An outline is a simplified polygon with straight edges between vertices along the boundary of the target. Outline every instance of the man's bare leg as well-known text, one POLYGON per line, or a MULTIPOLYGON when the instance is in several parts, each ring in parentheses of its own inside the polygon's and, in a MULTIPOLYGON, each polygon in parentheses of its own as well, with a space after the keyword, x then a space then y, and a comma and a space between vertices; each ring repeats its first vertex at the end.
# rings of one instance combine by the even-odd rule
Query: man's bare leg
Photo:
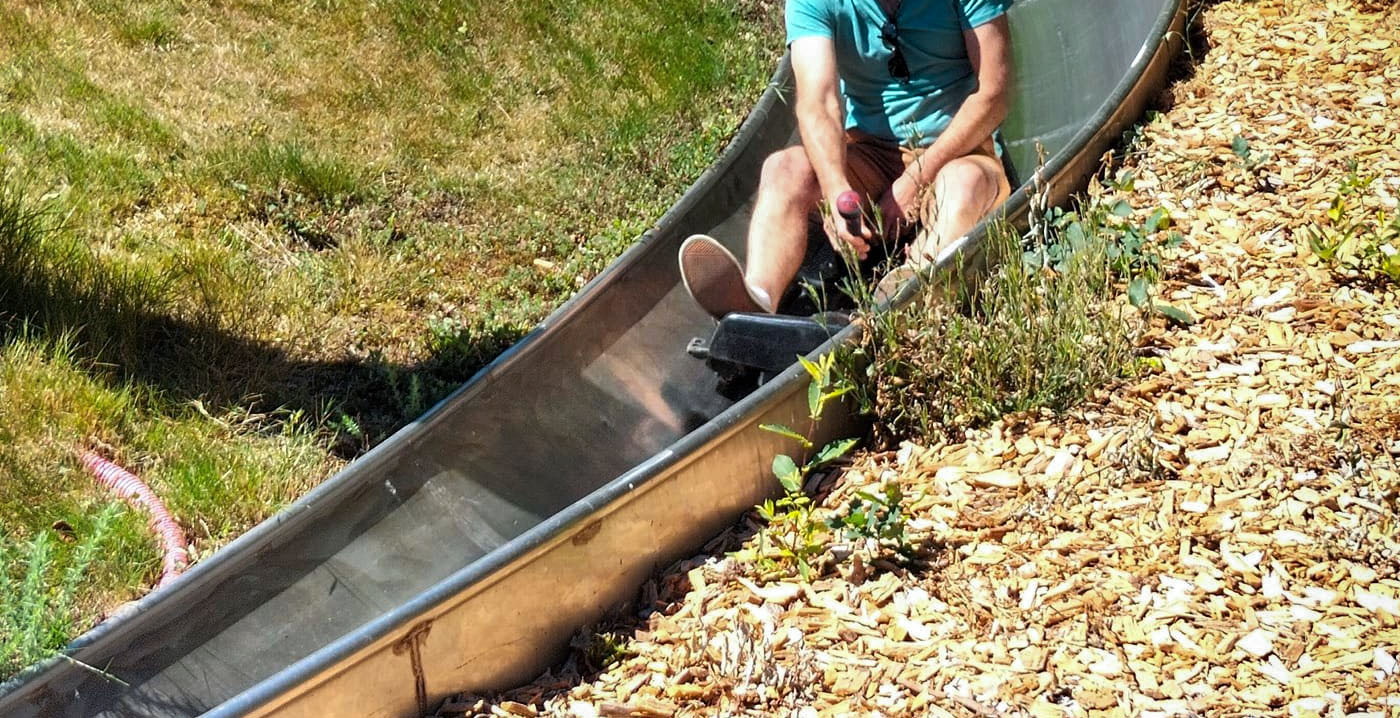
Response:
POLYGON ((769 301, 769 309, 773 311, 799 270, 806 251, 808 223, 808 217, 821 197, 816 176, 802 146, 793 146, 770 155, 763 166, 758 193, 747 237, 746 280, 751 289, 764 293, 769 301))
POLYGON ((909 253, 910 261, 920 268, 931 264, 941 250, 951 242, 965 234, 1004 200, 1007 190, 1003 169, 997 159, 984 155, 970 155, 950 162, 939 172, 935 180, 933 205, 923 218, 925 226, 912 245, 909 253))

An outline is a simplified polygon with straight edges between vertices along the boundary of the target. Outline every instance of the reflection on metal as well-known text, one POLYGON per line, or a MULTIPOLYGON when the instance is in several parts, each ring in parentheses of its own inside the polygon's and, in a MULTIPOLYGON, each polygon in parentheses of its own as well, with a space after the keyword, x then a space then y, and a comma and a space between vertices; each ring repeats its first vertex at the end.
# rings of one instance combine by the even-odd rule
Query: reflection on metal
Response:
MULTIPOLYGON (((408 716, 457 690, 496 687, 529 679, 560 654, 574 629, 633 597, 636 589, 654 569, 693 550, 770 491, 769 458, 784 448, 781 438, 756 429, 759 422, 793 423, 805 417, 805 374, 795 366, 735 405, 716 393, 714 377, 683 348, 712 321, 690 302, 678 280, 674 252, 684 236, 702 231, 738 247, 748 221, 748 206, 763 158, 795 137, 792 117, 775 90, 766 94, 728 151, 642 241, 538 329, 447 400, 303 499, 139 603, 135 615, 105 624, 74 643, 73 656, 125 681, 119 684, 71 662, 52 660, 0 688, 0 716, 408 716)), ((1019 71, 1017 109, 1005 128, 1012 160, 1024 178, 1033 167, 1037 138, 1045 147, 1053 201, 1080 184, 1162 79, 1170 24, 1180 22, 1179 0, 1020 0, 1012 17, 1019 71)), ((1029 201, 1024 186, 1007 203, 1008 216, 1023 218, 1029 201)), ((959 261, 979 251, 978 229, 945 262, 959 261)), ((851 433, 854 428, 835 419, 819 429, 825 438, 851 433)))

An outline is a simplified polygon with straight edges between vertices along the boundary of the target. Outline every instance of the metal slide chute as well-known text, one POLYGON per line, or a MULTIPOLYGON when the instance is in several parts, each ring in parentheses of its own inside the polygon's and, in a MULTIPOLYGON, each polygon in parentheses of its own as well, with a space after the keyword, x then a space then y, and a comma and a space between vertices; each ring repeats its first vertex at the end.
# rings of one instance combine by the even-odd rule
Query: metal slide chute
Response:
MULTIPOLYGON (((137 604, 134 611, 96 627, 69 646, 70 659, 53 659, 0 686, 0 715, 22 718, 76 716, 410 716, 456 691, 500 687, 530 679, 561 654, 574 630, 630 598, 654 569, 692 551, 772 490, 769 459, 783 449, 781 438, 757 429, 759 422, 797 423, 805 414, 805 373, 793 366, 737 402, 718 391, 716 375, 684 350, 689 339, 707 332, 712 320, 691 303, 679 281, 675 252, 685 236, 702 231, 740 248, 761 163, 768 153, 795 141, 786 70, 781 68, 728 150, 642 240, 538 328, 442 403, 300 500, 137 604)), ((1012 116, 1004 126, 1011 161, 1023 181, 1035 174, 1038 143, 1049 160, 1041 173, 1053 203, 1087 181, 1099 159, 1159 87, 1182 23, 1181 0, 1019 0, 1011 11, 1019 83, 1012 116)), ((1023 184, 1004 207, 1013 220, 1027 213, 1030 192, 1023 184)), ((821 428, 819 440, 851 431, 836 418, 821 428)), ((960 242, 959 253, 977 252, 981 229, 960 242)))

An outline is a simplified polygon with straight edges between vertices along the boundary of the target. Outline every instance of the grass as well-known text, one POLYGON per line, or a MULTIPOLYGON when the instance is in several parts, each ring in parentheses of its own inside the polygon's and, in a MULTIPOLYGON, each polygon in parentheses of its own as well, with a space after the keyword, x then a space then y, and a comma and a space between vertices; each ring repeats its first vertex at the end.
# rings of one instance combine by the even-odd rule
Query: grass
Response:
POLYGON ((903 439, 955 438, 1004 415, 1040 409, 1064 411, 1079 403, 1097 388, 1135 370, 1134 337, 1141 321, 1133 303, 1170 315, 1174 308, 1126 299, 1124 288, 1147 290, 1155 279, 1157 242, 1164 242, 1169 219, 1155 211, 1141 224, 1125 219, 1134 211, 1112 194, 1086 199, 1078 212, 1053 211, 1038 223, 1029 241, 1005 224, 994 225, 987 236, 983 262, 955 267, 929 280, 935 284, 904 308, 868 317, 863 342, 846 357, 844 375, 863 410, 874 415, 877 441, 890 446, 903 439))
POLYGON ((26 600, 6 599, 0 672, 15 668, 145 589, 157 571, 155 547, 140 516, 119 508, 101 533, 92 530, 108 503, 73 459, 76 448, 96 445, 154 485, 205 556, 419 414, 510 344, 638 238, 713 159, 763 88, 782 45, 775 4, 761 0, 570 0, 537 7, 462 0, 261 0, 196 7, 176 0, 23 0, 0 6, 0 416, 0 572, 18 588, 33 574, 52 620, 30 621, 26 600), (89 545, 97 546, 80 586, 66 596, 63 576, 89 545))
POLYGON ((0 654, 6 661, 0 664, 0 670, 10 674, 47 657, 64 645, 72 631, 75 620, 73 602, 86 575, 109 537, 109 531, 118 510, 118 504, 112 504, 98 514, 92 525, 79 532, 67 524, 59 524, 57 529, 40 533, 25 545, 0 536, 0 564, 23 566, 23 576, 17 580, 7 571, 0 571, 0 594, 9 597, 0 616, 0 654), (67 553, 66 564, 60 572, 57 566, 55 541, 76 543, 67 553))
POLYGON ((194 404, 173 405, 148 388, 107 380, 98 369, 78 356, 73 338, 47 339, 20 329, 0 354, 0 459, 5 492, 0 500, 0 542, 5 544, 3 574, 17 581, 21 575, 38 575, 38 593, 8 593, 0 618, 0 633, 8 641, 0 663, 11 669, 35 656, 10 654, 11 640, 50 651, 120 603, 141 595, 159 571, 159 550, 141 515, 123 509, 96 529, 110 499, 79 466, 74 451, 85 446, 102 447, 124 465, 137 468, 179 518, 196 555, 208 554, 304 491, 336 463, 324 450, 325 432, 299 416, 265 417, 230 412, 215 416, 194 404), (63 588, 64 570, 73 565, 86 565, 80 584, 72 590, 63 588), (50 603, 16 614, 32 594, 44 597, 50 603), (90 560, 80 558, 90 542, 97 546, 97 556, 90 560), (48 618, 15 622, 34 610, 48 618))

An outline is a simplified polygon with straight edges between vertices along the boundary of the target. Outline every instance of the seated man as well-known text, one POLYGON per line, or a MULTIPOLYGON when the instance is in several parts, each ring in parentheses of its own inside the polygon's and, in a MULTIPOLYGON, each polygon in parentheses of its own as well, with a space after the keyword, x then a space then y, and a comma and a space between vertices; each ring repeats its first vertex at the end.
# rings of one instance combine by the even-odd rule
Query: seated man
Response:
POLYGON ((993 136, 1007 113, 1012 67, 1006 0, 786 0, 786 25, 796 90, 796 113, 802 144, 773 153, 764 165, 747 241, 747 272, 716 240, 696 235, 681 246, 682 279, 699 304, 717 318, 734 311, 772 312, 800 268, 806 249, 809 215, 825 202, 825 230, 834 248, 867 259, 872 246, 912 237, 905 266, 925 267, 947 243, 963 235, 1008 196, 1010 189, 993 136), (853 190, 864 204, 863 220, 847 223, 838 216, 837 199, 853 190), (881 217, 880 228, 871 225, 870 217, 881 217))

